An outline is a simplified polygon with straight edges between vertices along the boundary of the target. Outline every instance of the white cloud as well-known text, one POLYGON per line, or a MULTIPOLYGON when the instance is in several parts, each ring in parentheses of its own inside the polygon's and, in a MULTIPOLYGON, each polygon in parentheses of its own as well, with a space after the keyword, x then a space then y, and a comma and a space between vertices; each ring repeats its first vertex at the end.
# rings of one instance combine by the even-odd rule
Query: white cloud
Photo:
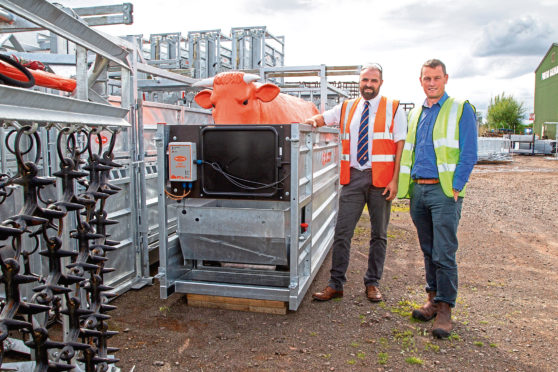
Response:
POLYGON ((473 47, 473 55, 481 57, 499 55, 520 56, 533 55, 540 56, 544 53, 557 35, 551 25, 530 15, 526 15, 519 18, 496 21, 491 23, 484 28, 482 34, 473 47))
POLYGON ((279 1, 275 0, 248 0, 245 5, 246 12, 247 11, 265 14, 269 14, 286 13, 294 11, 302 11, 309 10, 318 6, 318 1, 314 0, 283 0, 279 1))

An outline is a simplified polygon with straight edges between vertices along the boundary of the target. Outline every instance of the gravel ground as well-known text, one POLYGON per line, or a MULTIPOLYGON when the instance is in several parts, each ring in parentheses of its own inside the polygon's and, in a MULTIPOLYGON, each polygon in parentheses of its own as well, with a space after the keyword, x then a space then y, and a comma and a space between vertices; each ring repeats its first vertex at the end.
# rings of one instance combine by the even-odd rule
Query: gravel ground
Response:
POLYGON ((458 303, 453 312, 455 331, 450 340, 436 340, 429 333, 431 325, 412 321, 409 315, 412 308, 421 305, 425 298, 423 263, 415 231, 408 213, 408 201, 399 201, 394 204, 389 232, 388 254, 381 287, 386 301, 375 305, 366 300, 362 280, 365 269, 369 227, 368 216, 362 217, 356 230, 344 298, 324 303, 312 301, 309 293, 322 289, 328 279, 330 260, 329 255, 297 312, 277 315, 189 307, 184 296, 176 294, 165 300, 160 300, 158 285, 127 293, 112 302, 119 307, 112 313, 111 328, 122 332, 111 340, 110 345, 122 349, 116 354, 122 371, 422 371, 558 371, 558 365, 558 286, 558 241, 558 161, 526 156, 516 157, 510 164, 479 164, 474 170, 464 205, 459 233, 460 245, 458 253, 460 280, 458 303))

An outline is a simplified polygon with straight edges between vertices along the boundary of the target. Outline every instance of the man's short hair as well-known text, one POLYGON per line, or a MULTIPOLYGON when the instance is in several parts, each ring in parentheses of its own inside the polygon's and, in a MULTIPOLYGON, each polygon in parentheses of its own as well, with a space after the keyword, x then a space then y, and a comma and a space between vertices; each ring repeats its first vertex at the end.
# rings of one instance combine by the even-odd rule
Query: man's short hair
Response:
POLYGON ((421 70, 421 77, 422 75, 422 69, 425 67, 431 68, 435 68, 441 65, 444 75, 447 75, 446 68, 445 64, 440 60, 438 59, 431 59, 429 60, 428 60, 422 65, 421 70))
POLYGON ((380 77, 383 81, 383 69, 381 65, 377 63, 367 63, 361 66, 361 73, 366 70, 368 70, 370 69, 379 71, 380 75, 380 77))

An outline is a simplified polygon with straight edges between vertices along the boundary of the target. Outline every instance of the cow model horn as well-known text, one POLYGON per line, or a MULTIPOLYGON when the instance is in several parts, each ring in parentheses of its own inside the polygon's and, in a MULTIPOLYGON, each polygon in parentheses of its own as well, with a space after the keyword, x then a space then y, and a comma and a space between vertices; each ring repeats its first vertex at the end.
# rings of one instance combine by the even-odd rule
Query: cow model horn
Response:
POLYGON ((255 81, 260 80, 260 76, 253 74, 244 74, 243 78, 246 83, 248 84, 255 81))
POLYGON ((214 83, 214 77, 210 78, 207 78, 199 81, 191 85, 194 87, 201 87, 212 88, 214 83))

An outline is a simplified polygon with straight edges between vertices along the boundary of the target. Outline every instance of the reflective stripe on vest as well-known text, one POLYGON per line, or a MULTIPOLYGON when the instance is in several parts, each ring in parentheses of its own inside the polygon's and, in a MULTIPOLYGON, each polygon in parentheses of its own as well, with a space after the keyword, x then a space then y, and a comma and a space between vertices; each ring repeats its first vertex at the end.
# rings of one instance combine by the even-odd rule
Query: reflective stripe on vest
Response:
MULTIPOLYGON (((375 117, 372 135, 372 147, 370 156, 372 167, 372 184, 377 187, 386 187, 393 177, 396 147, 393 138, 394 117, 399 105, 399 101, 393 101, 389 100, 385 97, 381 97, 375 117)), ((340 122, 342 145, 341 167, 340 174, 340 183, 343 185, 350 183, 350 125, 361 97, 354 100, 345 101, 342 106, 340 122)))
MULTIPOLYGON (((466 101, 459 101, 451 97, 446 100, 442 106, 434 124, 433 133, 433 142, 436 158, 438 172, 441 185, 445 195, 449 197, 453 197, 453 177, 459 158, 459 122, 463 112, 463 108, 466 101)), ((412 191, 411 171, 415 158, 414 150, 416 138, 416 132, 418 124, 422 111, 422 106, 412 110, 409 115, 409 128, 401 160, 401 166, 399 175, 398 198, 409 198, 412 191)), ((459 196, 465 196, 465 188, 460 192, 459 196)))
POLYGON ((344 101, 341 108, 340 129, 342 141, 341 142, 342 146, 340 160, 340 184, 343 185, 350 183, 350 124, 354 115, 354 113, 361 98, 353 100, 344 101), (348 115, 346 114, 348 109, 348 115))

